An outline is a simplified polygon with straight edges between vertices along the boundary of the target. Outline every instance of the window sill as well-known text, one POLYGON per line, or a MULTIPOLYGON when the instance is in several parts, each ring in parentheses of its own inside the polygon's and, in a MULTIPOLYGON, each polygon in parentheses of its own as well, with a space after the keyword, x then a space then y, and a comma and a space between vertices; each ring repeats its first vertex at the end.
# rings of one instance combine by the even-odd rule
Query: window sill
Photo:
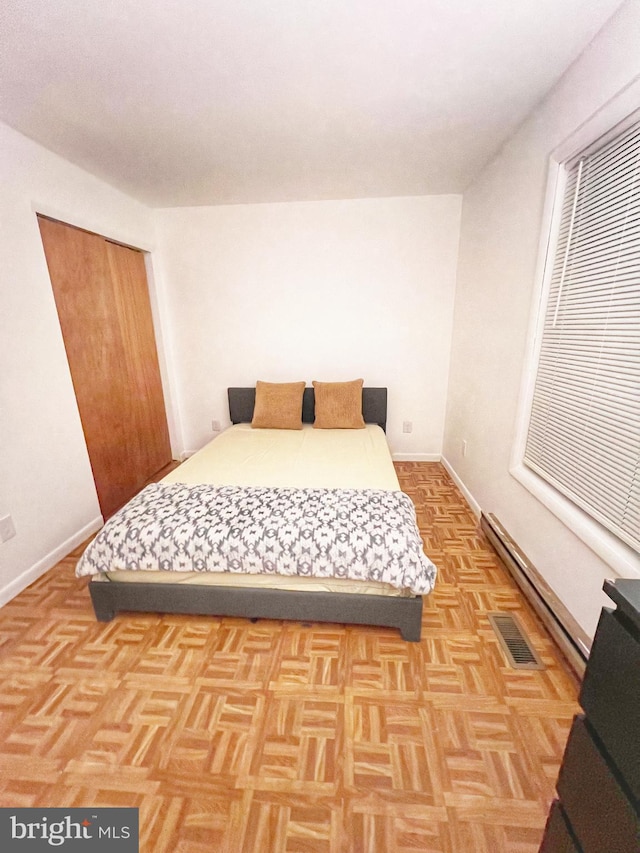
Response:
POLYGON ((617 577, 640 578, 640 555, 608 531, 523 464, 517 464, 510 469, 510 474, 532 494, 611 568, 617 577))

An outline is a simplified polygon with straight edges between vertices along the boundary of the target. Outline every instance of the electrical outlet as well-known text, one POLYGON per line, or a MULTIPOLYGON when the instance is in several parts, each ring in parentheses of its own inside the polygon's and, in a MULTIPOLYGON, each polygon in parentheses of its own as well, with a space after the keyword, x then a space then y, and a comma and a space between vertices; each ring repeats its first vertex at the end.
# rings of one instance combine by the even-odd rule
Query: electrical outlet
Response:
POLYGON ((0 518, 0 541, 5 542, 7 541, 16 535, 15 527, 11 516, 9 515, 0 518))
POLYGON ((461 448, 462 456, 465 457, 467 452, 467 440, 463 440, 461 444, 461 448))
POLYGON ((221 430, 221 426, 220 421, 216 420, 212 420, 211 425, 212 431, 215 432, 220 432, 221 430))
POLYGON ((410 421, 404 421, 403 424, 403 433, 411 433, 412 431, 412 422, 410 421))

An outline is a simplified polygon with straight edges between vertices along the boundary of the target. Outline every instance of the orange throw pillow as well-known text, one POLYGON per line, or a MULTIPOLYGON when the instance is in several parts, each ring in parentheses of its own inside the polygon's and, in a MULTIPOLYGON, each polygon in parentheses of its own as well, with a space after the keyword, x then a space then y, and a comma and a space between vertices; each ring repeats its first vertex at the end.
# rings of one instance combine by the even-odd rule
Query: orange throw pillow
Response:
POLYGON ((315 393, 315 419, 313 427, 323 429, 359 429, 366 428, 362 413, 362 394, 363 380, 359 379, 354 381, 329 383, 312 381, 315 393))
POLYGON ((257 381, 254 411, 251 426, 255 428, 280 429, 298 430, 302 429, 302 405, 306 382, 272 383, 257 381))

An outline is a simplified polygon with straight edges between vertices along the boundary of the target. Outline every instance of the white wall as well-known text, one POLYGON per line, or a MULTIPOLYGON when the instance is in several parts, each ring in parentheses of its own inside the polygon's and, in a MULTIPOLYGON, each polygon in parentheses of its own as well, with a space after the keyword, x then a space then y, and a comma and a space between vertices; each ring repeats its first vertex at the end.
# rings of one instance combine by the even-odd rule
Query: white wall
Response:
POLYGON ((533 299, 549 156, 556 147, 640 73, 640 3, 626 3, 514 137, 464 194, 454 329, 445 436, 445 457, 484 512, 494 512, 585 629, 592 635, 601 605, 609 601, 600 591, 605 578, 614 576, 614 571, 514 479, 509 471, 533 299), (461 453, 462 441, 467 440, 467 456, 461 453))
POLYGON ((228 423, 226 388, 230 385, 253 385, 258 378, 267 381, 307 380, 333 381, 363 377, 366 384, 389 387, 389 439, 393 452, 415 458, 439 457, 442 449, 461 201, 460 196, 440 196, 171 209, 158 212, 158 263, 172 319, 176 382, 185 450, 194 451, 212 437, 211 419, 228 423), (413 433, 402 434, 402 421, 413 421, 413 433))
POLYGON ((100 514, 36 219, 36 210, 144 249, 153 247, 153 221, 151 211, 45 150, 0 123, 0 357, 0 517, 11 513, 18 535, 0 546, 0 605, 78 544, 100 521, 100 514))

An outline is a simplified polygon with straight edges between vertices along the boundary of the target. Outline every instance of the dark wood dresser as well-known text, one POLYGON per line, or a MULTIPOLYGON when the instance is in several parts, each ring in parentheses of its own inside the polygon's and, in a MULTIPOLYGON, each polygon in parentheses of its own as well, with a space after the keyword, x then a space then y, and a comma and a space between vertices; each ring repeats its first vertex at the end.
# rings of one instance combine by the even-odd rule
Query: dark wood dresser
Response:
POLYGON ((640 580, 622 579, 605 583, 604 590, 617 606, 615 610, 603 608, 578 700, 584 712, 575 717, 565 751, 556 786, 558 797, 551 807, 539 853, 640 853, 640 580))

